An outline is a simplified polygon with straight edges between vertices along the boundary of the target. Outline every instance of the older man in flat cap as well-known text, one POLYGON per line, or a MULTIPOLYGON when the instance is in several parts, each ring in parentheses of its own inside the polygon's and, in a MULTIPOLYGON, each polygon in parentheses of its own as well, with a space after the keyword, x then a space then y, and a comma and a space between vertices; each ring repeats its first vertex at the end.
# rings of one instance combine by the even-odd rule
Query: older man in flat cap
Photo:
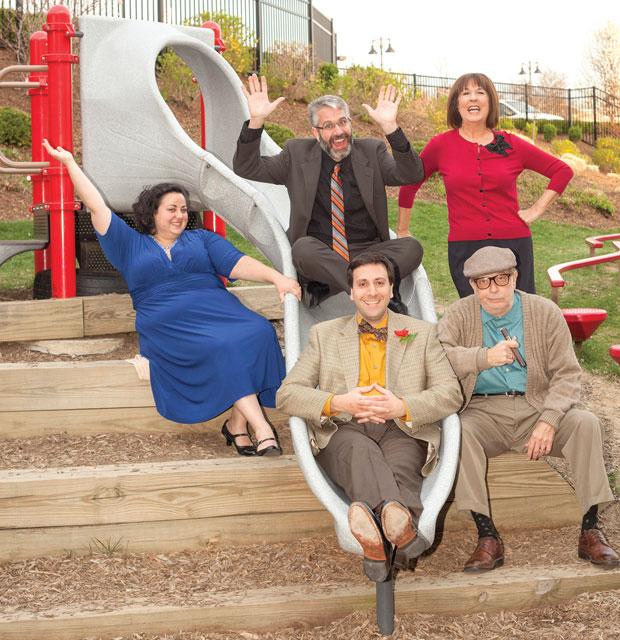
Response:
POLYGON ((598 418, 590 412, 578 407, 581 369, 575 356, 569 330, 560 310, 554 303, 542 297, 516 290, 517 273, 515 256, 510 249, 488 246, 478 250, 464 263, 464 272, 475 293, 452 304, 439 323, 439 338, 461 383, 465 401, 460 415, 462 426, 462 451, 455 492, 457 509, 471 513, 478 530, 478 544, 463 569, 468 572, 487 571, 504 564, 503 544, 491 518, 485 477, 488 459, 510 450, 526 451, 530 460, 549 455, 566 458, 570 465, 583 517, 578 546, 578 556, 604 568, 620 566, 620 558, 608 544, 598 526, 598 508, 613 500, 602 456, 602 431, 598 418))

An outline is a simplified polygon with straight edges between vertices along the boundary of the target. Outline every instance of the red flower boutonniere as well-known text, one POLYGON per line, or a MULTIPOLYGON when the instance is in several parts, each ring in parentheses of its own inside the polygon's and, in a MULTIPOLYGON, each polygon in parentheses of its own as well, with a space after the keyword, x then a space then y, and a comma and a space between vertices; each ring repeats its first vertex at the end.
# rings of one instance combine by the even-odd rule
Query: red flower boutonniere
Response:
POLYGON ((418 333, 411 333, 406 329, 401 329, 399 330, 395 330, 394 333, 399 339, 400 343, 408 343, 414 340, 417 334, 418 333))

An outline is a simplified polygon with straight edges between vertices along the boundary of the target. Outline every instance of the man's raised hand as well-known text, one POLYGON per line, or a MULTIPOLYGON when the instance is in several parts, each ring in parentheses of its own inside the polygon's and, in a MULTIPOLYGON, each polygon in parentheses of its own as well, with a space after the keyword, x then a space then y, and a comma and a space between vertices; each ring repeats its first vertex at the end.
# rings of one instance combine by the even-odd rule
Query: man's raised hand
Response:
POLYGON ((272 102, 269 101, 267 83, 264 75, 260 79, 253 73, 248 79, 247 88, 242 83, 242 90, 247 100, 250 116, 249 127, 255 129, 261 128, 268 117, 279 105, 286 98, 280 97, 272 102))
POLYGON ((380 89, 376 108, 373 108, 366 104, 363 105, 369 115, 382 129, 386 136, 397 130, 398 126, 396 119, 398 109, 402 96, 393 85, 388 85, 387 87, 383 86, 380 89))

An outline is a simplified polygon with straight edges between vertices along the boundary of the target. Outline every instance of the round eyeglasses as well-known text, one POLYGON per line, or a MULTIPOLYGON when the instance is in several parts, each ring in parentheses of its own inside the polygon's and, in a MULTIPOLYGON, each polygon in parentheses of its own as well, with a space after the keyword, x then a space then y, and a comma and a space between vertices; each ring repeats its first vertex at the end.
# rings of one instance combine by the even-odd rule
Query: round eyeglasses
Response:
POLYGON ((317 125, 316 124, 314 128, 321 130, 333 131, 338 125, 342 129, 348 126, 351 121, 350 117, 342 117, 335 122, 336 123, 329 121, 325 122, 322 126, 317 125))
POLYGON ((509 282, 511 274, 507 273, 501 273, 491 277, 483 277, 474 279, 477 288, 483 290, 489 288, 491 283, 492 282, 501 287, 506 286, 509 282))

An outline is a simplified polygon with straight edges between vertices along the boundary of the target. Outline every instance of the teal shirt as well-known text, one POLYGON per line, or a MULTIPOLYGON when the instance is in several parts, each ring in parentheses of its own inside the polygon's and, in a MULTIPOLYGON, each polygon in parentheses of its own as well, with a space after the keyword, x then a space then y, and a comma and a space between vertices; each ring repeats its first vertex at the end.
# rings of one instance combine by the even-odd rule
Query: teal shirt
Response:
MULTIPOLYGON (((505 327, 511 337, 516 337, 519 345, 519 351, 524 357, 524 339, 522 306, 520 294, 515 291, 513 307, 503 316, 496 317, 489 314, 484 309, 480 308, 483 331, 483 347, 491 348, 504 339, 500 332, 501 327, 505 327)), ((513 363, 489 368, 478 374, 473 394, 493 394, 508 391, 516 391, 525 392, 527 380, 527 371, 515 361, 513 363)))

